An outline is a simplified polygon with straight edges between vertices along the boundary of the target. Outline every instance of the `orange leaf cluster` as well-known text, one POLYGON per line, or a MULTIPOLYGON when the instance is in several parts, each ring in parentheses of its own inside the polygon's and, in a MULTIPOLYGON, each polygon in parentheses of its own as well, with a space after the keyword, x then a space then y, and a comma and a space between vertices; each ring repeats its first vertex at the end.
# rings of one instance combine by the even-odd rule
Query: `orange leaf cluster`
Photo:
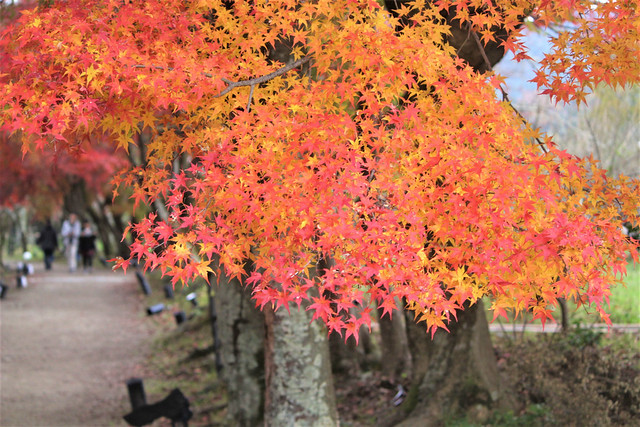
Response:
MULTIPOLYGON (((147 165, 123 177, 120 182, 133 185, 136 202, 163 201, 169 214, 163 218, 154 213, 130 228, 138 238, 132 247, 133 256, 171 276, 175 283, 211 273, 213 263, 220 263, 229 275, 244 278, 259 306, 303 304, 330 328, 351 335, 368 323, 372 303, 389 313, 398 297, 433 331, 444 327, 464 304, 491 295, 495 313, 530 310, 544 322, 559 296, 587 302, 604 315, 610 285, 619 281, 628 251, 635 252, 620 230, 622 221, 638 222, 639 182, 609 178, 593 164, 557 149, 552 142, 532 143, 540 136, 495 95, 500 76, 480 74, 464 64, 445 41, 449 30, 440 13, 453 8, 458 18, 485 43, 492 41, 496 25, 513 34, 503 45, 526 55, 518 36, 520 21, 537 6, 528 0, 414 2, 392 17, 378 2, 346 0, 306 2, 279 0, 266 2, 73 0, 25 13, 18 25, 4 32, 0 46, 0 121, 3 129, 22 135, 28 147, 63 146, 83 135, 107 135, 116 145, 126 148, 136 132, 152 132, 147 165), (284 46, 300 67, 288 67, 272 54, 284 46), (175 159, 189 157, 191 166, 176 171, 175 159), (399 30, 399 18, 411 22, 399 30)), ((570 28, 556 42, 556 49, 543 64, 536 80, 558 99, 580 99, 582 90, 602 81, 617 85, 637 80, 637 11, 626 1, 601 2, 588 11, 580 1, 546 2, 536 9, 543 24, 571 18, 570 28), (597 30, 600 38, 595 51, 586 36, 597 30)))

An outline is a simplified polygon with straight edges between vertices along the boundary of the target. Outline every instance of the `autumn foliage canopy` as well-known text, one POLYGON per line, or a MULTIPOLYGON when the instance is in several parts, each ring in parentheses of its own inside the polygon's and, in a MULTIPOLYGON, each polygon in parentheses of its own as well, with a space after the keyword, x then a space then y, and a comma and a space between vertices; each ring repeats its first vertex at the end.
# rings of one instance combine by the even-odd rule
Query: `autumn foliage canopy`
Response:
POLYGON ((490 295, 496 315, 531 310, 536 318, 548 319, 559 296, 588 304, 604 316, 610 287, 621 279, 628 253, 638 255, 621 231, 622 222, 638 223, 639 182, 608 177, 591 160, 572 157, 524 122, 505 97, 502 77, 491 71, 491 66, 470 67, 450 41, 452 19, 479 52, 492 43, 524 60, 528 54, 521 39, 522 21, 528 16, 541 28, 553 27, 558 33, 535 78, 541 91, 559 101, 581 101, 596 84, 626 85, 640 80, 640 9, 636 1, 541 0, 457 0, 401 2, 393 14, 374 0, 297 1, 67 0, 25 12, 16 24, 4 30, 0 44, 0 126, 22 141, 24 151, 64 149, 83 150, 104 138, 125 149, 136 133, 151 132, 148 164, 118 176, 118 183, 133 185, 135 202, 164 201, 168 216, 152 213, 129 229, 136 236, 132 255, 180 282, 220 270, 243 279, 259 306, 302 304, 331 328, 351 335, 368 322, 373 304, 389 312, 399 297, 432 331, 444 327, 464 305, 490 295), (174 168, 177 158, 190 160, 188 168, 174 168))

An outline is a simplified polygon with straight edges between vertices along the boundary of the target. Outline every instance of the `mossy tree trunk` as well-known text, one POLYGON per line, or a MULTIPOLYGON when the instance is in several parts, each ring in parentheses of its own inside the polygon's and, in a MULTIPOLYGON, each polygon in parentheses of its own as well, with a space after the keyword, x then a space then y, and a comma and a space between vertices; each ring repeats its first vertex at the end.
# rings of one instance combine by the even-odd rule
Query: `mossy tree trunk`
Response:
POLYGON ((405 322, 402 309, 398 308, 393 311, 392 316, 386 315, 383 316, 382 310, 378 309, 380 333, 381 365, 383 375, 392 383, 395 383, 402 378, 403 374, 409 373, 411 364, 411 356, 409 352, 405 322))
POLYGON ((221 377, 226 386, 228 399, 227 415, 234 425, 241 427, 252 427, 260 424, 263 418, 264 398, 264 339, 265 335, 264 316, 255 306, 254 302, 250 298, 250 292, 235 279, 230 279, 220 274, 219 286, 212 282, 215 299, 217 328, 221 344, 220 349, 220 355, 222 359, 221 377))
POLYGON ((265 309, 267 331, 266 360, 266 382, 265 425, 274 427, 299 426, 338 426, 338 420, 329 353, 326 327, 317 321, 312 322, 310 313, 292 303, 288 313, 285 306, 276 311, 265 309))
POLYGON ((421 325, 411 325, 409 335, 414 353, 414 372, 411 390, 403 408, 409 416, 399 425, 404 427, 413 426, 432 426, 441 425, 443 419, 469 416, 474 421, 482 422, 491 410, 498 408, 506 409, 512 406, 508 389, 501 382, 482 303, 478 303, 458 313, 458 321, 449 325, 450 333, 440 329, 431 340, 424 328, 420 338, 416 332, 421 325))

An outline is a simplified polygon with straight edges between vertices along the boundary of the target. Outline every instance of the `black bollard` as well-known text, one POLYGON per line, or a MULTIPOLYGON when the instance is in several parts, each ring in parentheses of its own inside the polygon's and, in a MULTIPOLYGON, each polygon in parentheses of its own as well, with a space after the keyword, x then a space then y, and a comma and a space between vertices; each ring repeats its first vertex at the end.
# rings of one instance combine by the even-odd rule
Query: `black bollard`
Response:
POLYGON ((8 290, 8 286, 3 283, 0 282, 0 299, 3 299, 5 295, 8 290))
POLYGON ((174 293, 173 286, 170 284, 166 284, 164 287, 165 297, 168 299, 173 299, 174 297, 174 293))
POLYGON ((126 383, 131 404, 133 411, 147 404, 146 397, 145 393, 142 379, 136 378, 130 378, 126 383))
POLYGON ((137 271, 135 273, 141 287, 144 294, 147 295, 151 294, 151 289, 146 279, 141 272, 137 271))
POLYGON ((174 317, 177 325, 179 325, 185 322, 186 320, 186 315, 184 311, 179 311, 174 313, 174 317))
POLYGON ((151 316, 162 312, 165 308, 165 305, 161 303, 157 304, 156 304, 147 308, 147 315, 151 316))
POLYGON ((194 414, 190 409, 190 403, 180 390, 176 388, 164 399, 156 403, 139 407, 123 417, 128 424, 132 426, 144 426, 153 423, 157 418, 166 417, 171 421, 171 425, 177 427, 177 426, 188 427, 188 422, 194 414))
POLYGON ((217 314, 215 306, 215 301, 213 293, 211 289, 209 289, 209 316, 213 341, 213 345, 215 356, 215 365, 217 373, 220 374, 223 368, 222 358, 221 353, 221 348, 222 344, 219 338, 218 328, 217 321, 217 314))

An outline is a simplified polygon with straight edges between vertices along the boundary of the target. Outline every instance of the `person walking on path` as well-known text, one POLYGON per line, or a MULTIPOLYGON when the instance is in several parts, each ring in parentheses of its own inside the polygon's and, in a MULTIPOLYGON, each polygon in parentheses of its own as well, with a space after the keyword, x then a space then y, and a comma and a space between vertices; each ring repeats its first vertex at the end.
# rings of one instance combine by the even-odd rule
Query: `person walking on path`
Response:
POLYGON ((54 258, 54 253, 58 246, 58 239, 57 234, 55 230, 52 225, 50 220, 47 220, 45 225, 40 232, 40 233, 36 242, 42 250, 44 254, 44 262, 46 270, 51 270, 54 258))
POLYGON ((79 239, 81 232, 81 224, 76 214, 70 214, 68 219, 63 222, 61 233, 63 239, 65 250, 65 255, 67 259, 70 272, 75 272, 77 268, 77 262, 79 239))
POLYGON ((95 254, 96 249, 95 242, 96 237, 89 222, 85 222, 81 234, 79 238, 79 252, 81 256, 83 269, 85 271, 92 272, 92 268, 93 258, 95 254))

